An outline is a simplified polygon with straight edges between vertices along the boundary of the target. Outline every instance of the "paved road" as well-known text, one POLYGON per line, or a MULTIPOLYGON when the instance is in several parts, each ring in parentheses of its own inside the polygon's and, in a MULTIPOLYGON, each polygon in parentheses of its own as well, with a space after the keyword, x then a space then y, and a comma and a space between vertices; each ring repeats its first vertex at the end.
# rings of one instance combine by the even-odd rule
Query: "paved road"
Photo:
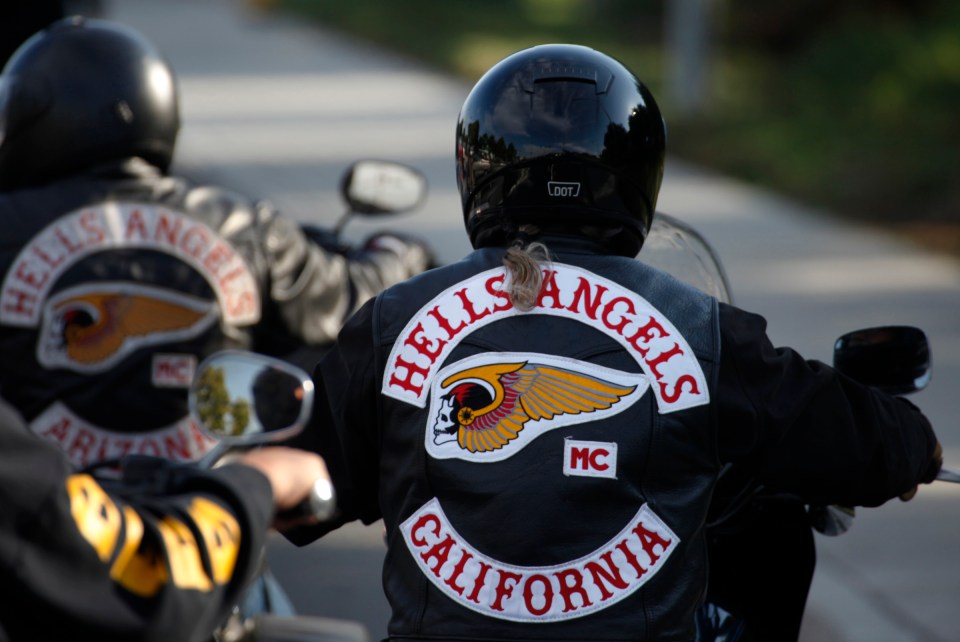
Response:
MULTIPOLYGON (((109 14, 142 30, 165 51, 182 79, 184 116, 178 167, 274 200, 289 214, 306 221, 332 222, 342 209, 336 189, 339 173, 357 157, 384 157, 409 162, 427 173, 432 192, 423 210, 388 224, 430 237, 442 261, 457 258, 468 249, 459 220, 452 159, 455 116, 468 88, 459 82, 335 34, 255 14, 235 0, 113 0, 109 14)), ((702 230, 724 257, 739 305, 767 315, 774 343, 793 345, 812 358, 829 360, 835 336, 857 327, 893 323, 921 325, 930 335, 936 366, 933 384, 915 398, 937 425, 949 460, 960 465, 960 433, 955 410, 960 372, 960 263, 914 249, 866 228, 842 226, 822 213, 670 159, 659 206, 702 230)), ((960 640, 960 487, 937 484, 906 505, 895 501, 877 510, 862 510, 850 534, 834 539, 818 537, 819 564, 802 636, 806 641, 945 642, 960 640)), ((271 561, 304 612, 363 619, 377 636, 383 634, 388 610, 379 590, 380 533, 376 527, 351 527, 303 550, 278 539, 270 546, 271 561)), ((353 226, 350 233, 358 237, 386 223, 353 226)))

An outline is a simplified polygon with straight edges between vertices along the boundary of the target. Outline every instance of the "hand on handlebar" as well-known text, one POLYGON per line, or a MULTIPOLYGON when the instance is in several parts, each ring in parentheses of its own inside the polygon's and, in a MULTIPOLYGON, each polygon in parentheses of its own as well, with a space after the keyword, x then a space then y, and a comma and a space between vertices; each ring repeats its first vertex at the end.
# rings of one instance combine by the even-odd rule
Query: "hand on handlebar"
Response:
POLYGON ((390 251, 403 258, 412 275, 439 265, 438 264, 431 248, 425 240, 411 235, 393 232, 381 232, 372 235, 365 240, 363 247, 366 251, 390 251))
MULTIPOLYGON (((934 482, 943 464, 943 451, 941 443, 937 442, 931 460, 928 470, 921 482, 927 484, 934 482)), ((918 493, 919 484, 898 497, 903 501, 909 501, 918 493)))
POLYGON ((277 513, 276 528, 287 528, 298 522, 316 521, 319 517, 306 511, 295 514, 290 513, 309 503, 319 484, 332 489, 328 471, 321 457, 313 453, 298 449, 280 446, 269 446, 248 451, 236 458, 236 462, 250 466, 259 470, 268 478, 271 484, 277 513))

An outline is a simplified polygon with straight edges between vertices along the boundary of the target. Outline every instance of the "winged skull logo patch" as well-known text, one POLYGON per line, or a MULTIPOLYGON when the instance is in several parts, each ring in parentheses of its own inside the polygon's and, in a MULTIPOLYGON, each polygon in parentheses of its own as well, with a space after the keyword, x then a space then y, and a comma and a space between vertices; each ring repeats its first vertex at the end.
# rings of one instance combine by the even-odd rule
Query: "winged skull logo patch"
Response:
POLYGON ((79 371, 96 371, 105 369, 140 347, 197 336, 219 319, 215 303, 167 290, 136 284, 117 282, 90 285, 69 289, 49 299, 45 307, 38 346, 38 359, 45 367, 64 367, 79 371))
POLYGON ((531 353, 486 353, 457 362, 441 371, 431 392, 430 418, 425 437, 426 449, 434 458, 457 458, 475 461, 497 461, 510 457, 546 431, 568 425, 598 420, 622 412, 642 396, 650 384, 642 374, 622 372, 571 359, 531 353))

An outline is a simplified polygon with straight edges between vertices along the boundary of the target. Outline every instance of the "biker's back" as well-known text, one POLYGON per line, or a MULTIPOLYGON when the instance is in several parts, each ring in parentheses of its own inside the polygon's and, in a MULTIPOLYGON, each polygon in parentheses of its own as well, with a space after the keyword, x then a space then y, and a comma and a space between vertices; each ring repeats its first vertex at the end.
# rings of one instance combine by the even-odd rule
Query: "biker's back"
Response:
POLYGON ((632 72, 602 53, 576 45, 541 45, 510 55, 486 73, 467 96, 458 118, 455 150, 463 219, 474 252, 458 263, 435 269, 388 289, 352 316, 315 372, 319 411, 298 444, 320 451, 338 489, 339 520, 286 535, 301 545, 350 520, 384 520, 388 536, 383 585, 392 607, 390 640, 629 640, 692 641, 697 634, 695 614, 705 595, 708 571, 705 530, 710 499, 721 464, 742 460, 762 483, 801 494, 819 492, 856 503, 881 503, 930 476, 936 465, 936 437, 917 408, 844 378, 828 367, 770 344, 762 317, 720 302, 636 260, 653 219, 664 165, 666 130, 654 98, 632 72), (826 458, 824 443, 847 445, 826 458))
POLYGON ((74 18, 58 22, 25 43, 4 69, 0 108, 0 215, 7 229, 0 251, 0 347, 6 355, 0 368, 0 391, 23 415, 35 433, 57 442, 78 465, 133 453, 191 460, 213 445, 188 416, 185 391, 201 358, 221 348, 245 348, 283 357, 303 345, 319 346, 332 341, 344 317, 383 285, 406 277, 426 266, 425 250, 398 240, 389 250, 372 250, 350 259, 311 242, 296 223, 281 216, 271 206, 218 187, 196 185, 169 174, 180 124, 176 76, 159 52, 136 31, 111 22, 74 18))

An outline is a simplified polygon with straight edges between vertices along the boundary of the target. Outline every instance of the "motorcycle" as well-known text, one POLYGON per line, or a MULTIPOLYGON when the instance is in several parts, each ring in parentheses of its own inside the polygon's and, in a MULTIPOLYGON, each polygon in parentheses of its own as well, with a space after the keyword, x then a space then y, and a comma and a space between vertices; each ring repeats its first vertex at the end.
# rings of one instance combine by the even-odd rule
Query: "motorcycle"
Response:
MULTIPOLYGON (((852 507, 808 505, 800 497, 775 493, 764 488, 750 472, 728 463, 720 473, 707 523, 708 555, 711 566, 706 602, 697 614, 698 642, 747 642, 751 640, 785 640, 797 638, 816 564, 813 531, 829 536, 839 536, 849 529, 856 514, 852 507)), ((929 344, 922 330, 909 326, 886 326, 860 329, 843 335, 835 341, 833 366, 851 378, 894 395, 906 395, 923 389, 929 383, 931 370, 929 344)), ((727 303, 733 303, 729 282, 716 252, 695 229, 668 215, 659 212, 638 259, 663 270, 727 303)), ((960 471, 943 466, 937 480, 960 483, 960 471)))
MULTIPOLYGON (((217 440, 216 446, 196 464, 203 467, 213 467, 223 462, 229 462, 234 453, 259 446, 286 441, 301 431, 309 418, 313 401, 313 384, 311 378, 301 369, 282 360, 246 352, 229 350, 215 353, 201 363, 189 392, 190 412, 202 429, 217 440)), ((216 642, 370 642, 371 638, 363 624, 333 618, 264 612, 251 613, 237 606, 214 635, 216 642)), ((335 511, 335 498, 330 483, 324 479, 317 481, 309 497, 298 507, 286 512, 282 517, 309 516, 319 521, 329 519, 335 511)))

